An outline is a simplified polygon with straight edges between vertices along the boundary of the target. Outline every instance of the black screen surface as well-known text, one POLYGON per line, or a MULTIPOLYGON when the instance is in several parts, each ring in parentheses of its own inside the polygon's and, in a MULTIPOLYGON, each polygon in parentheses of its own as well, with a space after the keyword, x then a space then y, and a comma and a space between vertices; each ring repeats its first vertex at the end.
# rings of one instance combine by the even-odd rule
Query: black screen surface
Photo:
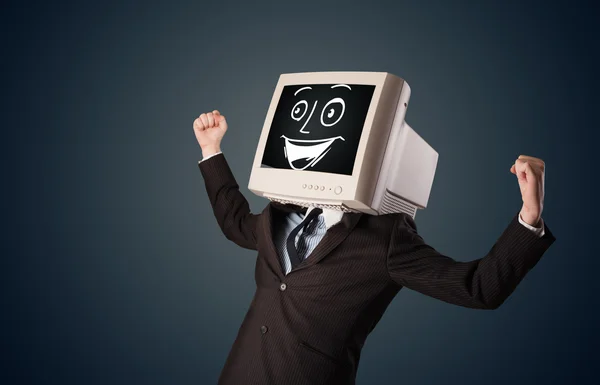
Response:
POLYGON ((351 175, 354 165, 357 150, 367 112, 375 89, 375 85, 329 84, 285 86, 276 109, 266 144, 261 167, 314 171, 351 175))

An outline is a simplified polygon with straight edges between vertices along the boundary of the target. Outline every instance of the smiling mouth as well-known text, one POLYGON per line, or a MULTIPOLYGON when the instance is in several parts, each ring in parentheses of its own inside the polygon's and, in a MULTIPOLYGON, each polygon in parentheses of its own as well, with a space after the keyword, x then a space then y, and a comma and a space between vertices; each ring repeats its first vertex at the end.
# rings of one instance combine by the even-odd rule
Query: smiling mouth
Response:
POLYGON ((303 170, 308 167, 312 167, 328 153, 334 141, 338 139, 345 140, 342 136, 338 136, 324 139, 310 140, 291 139, 283 135, 280 137, 285 139, 285 145, 284 147, 285 155, 291 168, 297 170, 303 170))

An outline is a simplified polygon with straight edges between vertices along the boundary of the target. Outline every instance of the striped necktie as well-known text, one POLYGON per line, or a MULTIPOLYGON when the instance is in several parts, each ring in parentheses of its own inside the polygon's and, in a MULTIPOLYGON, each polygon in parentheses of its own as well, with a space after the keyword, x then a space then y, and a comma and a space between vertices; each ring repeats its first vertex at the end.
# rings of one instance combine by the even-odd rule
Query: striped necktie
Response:
MULTIPOLYGON (((290 258, 292 269, 296 266, 302 261, 303 257, 298 255, 297 250, 295 244, 295 239, 298 233, 301 229, 305 229, 310 222, 320 214, 322 213, 322 208, 313 208, 309 214, 305 216, 304 220, 290 232, 286 242, 288 254, 290 258)), ((302 232, 301 237, 305 235, 305 231, 302 232)))

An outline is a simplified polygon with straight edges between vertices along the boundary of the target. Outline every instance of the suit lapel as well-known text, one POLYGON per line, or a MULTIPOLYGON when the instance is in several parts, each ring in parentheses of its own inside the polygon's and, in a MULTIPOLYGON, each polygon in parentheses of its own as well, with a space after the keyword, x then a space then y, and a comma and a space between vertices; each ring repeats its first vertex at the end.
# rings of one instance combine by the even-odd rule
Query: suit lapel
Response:
POLYGON ((341 221, 328 229, 325 235, 312 252, 299 264, 295 268, 291 270, 290 274, 297 271, 316 264, 328 255, 347 237, 358 222, 363 213, 344 213, 341 221))
MULTIPOLYGON (((293 269, 289 274, 315 264, 322 260, 326 256, 345 239, 356 225, 363 213, 344 213, 342 219, 336 224, 328 229, 325 235, 309 256, 293 269)), ((275 246, 273 236, 273 228, 275 220, 275 215, 285 215, 291 212, 306 212, 308 208, 291 204, 284 205, 276 202, 270 202, 265 211, 262 232, 263 230, 268 248, 267 256, 269 262, 281 278, 285 275, 282 268, 279 255, 275 246)))

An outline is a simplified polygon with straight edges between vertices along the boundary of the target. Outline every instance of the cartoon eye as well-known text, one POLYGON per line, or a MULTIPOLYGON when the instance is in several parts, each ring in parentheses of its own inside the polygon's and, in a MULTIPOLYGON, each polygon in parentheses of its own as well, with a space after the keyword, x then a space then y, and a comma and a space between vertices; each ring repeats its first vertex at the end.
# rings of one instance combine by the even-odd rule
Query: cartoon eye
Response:
POLYGON ((345 103, 342 98, 336 97, 328 102, 324 107, 321 114, 321 124, 327 127, 332 126, 338 123, 341 119, 344 113, 345 109, 345 103), (324 113, 326 115, 324 118, 324 113))
POLYGON ((308 109, 308 104, 306 100, 302 100, 297 103, 296 103, 292 109, 291 114, 291 118, 297 121, 301 120, 302 118, 306 113, 308 109))

